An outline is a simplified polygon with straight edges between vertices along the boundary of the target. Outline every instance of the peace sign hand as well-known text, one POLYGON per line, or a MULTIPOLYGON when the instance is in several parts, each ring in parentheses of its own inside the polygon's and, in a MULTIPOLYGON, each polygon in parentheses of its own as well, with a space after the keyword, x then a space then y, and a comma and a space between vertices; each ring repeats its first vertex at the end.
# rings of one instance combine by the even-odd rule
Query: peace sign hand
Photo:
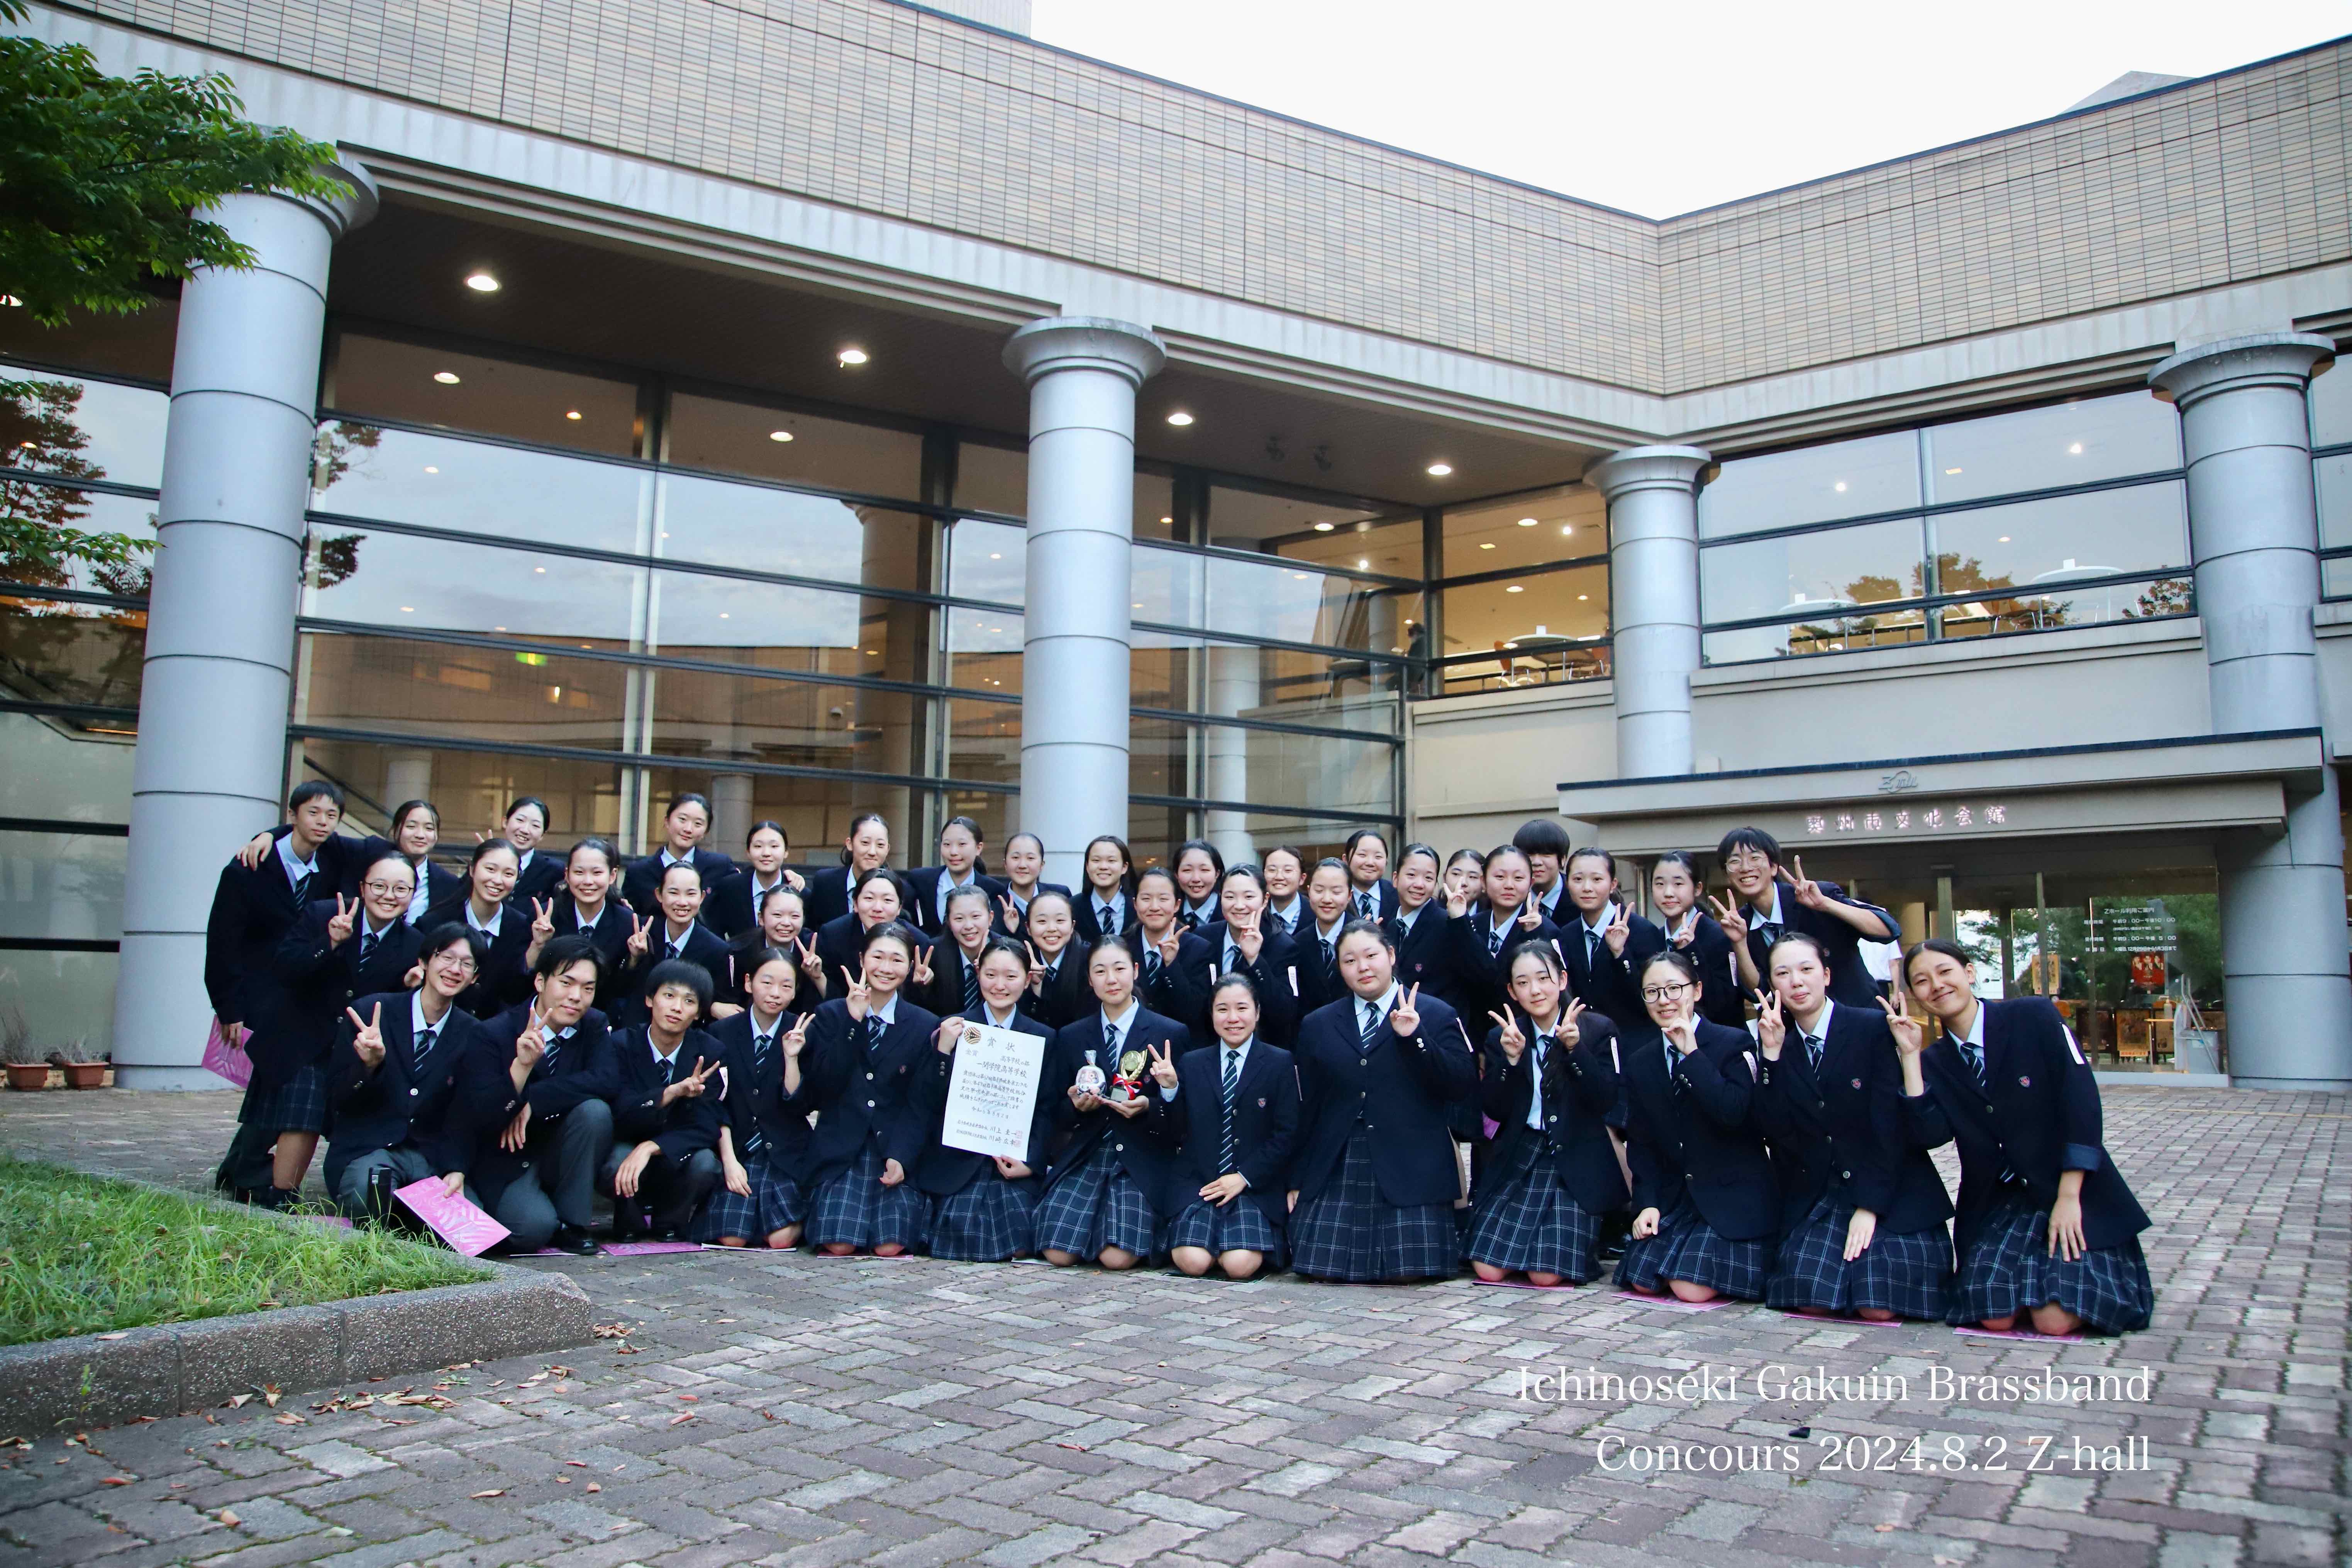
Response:
POLYGON ((534 1005, 530 1011, 527 1026, 517 1038, 515 1062, 527 1072, 536 1067, 544 1055, 546 1046, 544 1021, 534 1005))
POLYGON ((782 873, 783 883, 796 892, 803 892, 805 889, 804 879, 797 872, 785 868, 782 873))
POLYGON ((1559 1046, 1572 1050, 1581 1043, 1580 1027, 1577 1020, 1585 1008, 1580 1000, 1571 998, 1557 1022, 1553 1037, 1559 1046))
POLYGON ((1228 918, 1228 936, 1233 945, 1247 963, 1255 963, 1263 949, 1264 940, 1258 913, 1253 912, 1246 919, 1228 918))
POLYGON ((1757 1037, 1765 1061, 1776 1061, 1780 1058, 1786 1037, 1786 1024, 1781 1001, 1776 992, 1764 996, 1759 1007, 1757 1021, 1757 1037))
POLYGON ((1033 943, 1024 942, 1028 952, 1030 963, 1029 979, 1030 987, 1033 992, 1041 994, 1046 974, 1046 966, 1039 956, 1033 943))
POLYGON ((1534 931, 1538 928, 1543 919, 1539 903, 1534 897, 1530 896, 1522 907, 1517 918, 1517 923, 1528 931, 1534 931))
POLYGON ((798 1058, 805 1046, 807 1032, 812 1014, 803 1014, 793 1027, 784 1037, 782 1043, 783 1055, 787 1060, 798 1058))
POLYGON ((822 960, 806 936, 794 936, 792 944, 798 956, 798 967, 822 984, 824 978, 822 960))
POLYGON ((1449 889, 1446 895, 1445 903, 1449 918, 1455 919, 1465 918, 1468 910, 1470 900, 1466 890, 1449 889))
POLYGON ((1527 1045, 1526 1038, 1517 1026, 1515 1015, 1489 1011, 1489 1016, 1500 1027, 1498 1041, 1508 1065, 1516 1067, 1520 1060, 1527 1045))
POLYGON ((694 1070, 686 1077, 669 1085, 664 1091, 662 1103, 666 1106, 678 1099, 699 1099, 704 1091, 708 1076, 719 1068, 719 1058, 710 1058, 698 1060, 694 1070))
POLYGON ((1400 1040, 1409 1039, 1416 1031, 1420 1021, 1417 1010, 1417 999, 1420 987, 1417 983, 1391 1012, 1388 1021, 1392 1034, 1400 1040))
POLYGON ((1021 930, 1022 921, 1020 907, 1015 900, 1009 894, 1001 894, 998 900, 1002 909, 1003 928, 1009 932, 1021 930))
POLYGON ((337 910, 326 925, 331 946, 339 946, 352 935, 354 920, 360 907, 359 901, 354 899, 347 908, 342 895, 339 892, 335 896, 337 910))
POLYGON ((553 900, 551 897, 546 900, 532 898, 533 916, 530 927, 532 946, 541 946, 554 936, 552 919, 553 900))
POLYGON ((1728 894, 1719 900, 1711 895, 1707 895, 1707 902, 1716 919, 1734 948, 1745 944, 1748 932, 1746 919, 1735 899, 1728 894))
POLYGON ((911 974, 912 983, 918 986, 928 986, 932 984, 934 978, 931 959, 933 948, 918 944, 913 962, 911 974))
POLYGON ((1916 1059, 1924 1049, 1925 1038, 1922 1020, 1910 1015, 1907 1009, 1907 993, 1897 991, 1893 998, 1879 997, 1879 1004, 1884 1010, 1900 1058, 1916 1059))
POLYGON ((1622 958, 1630 935, 1631 905, 1619 904, 1615 920, 1604 931, 1603 939, 1612 954, 1622 958))
POLYGON ((847 985, 845 997, 849 1016, 855 1021, 864 1021, 870 1005, 870 990, 865 975, 865 965, 861 963, 858 971, 854 975, 845 967, 842 972, 847 985))
POLYGON ((1167 932, 1159 940, 1157 946, 1163 964, 1171 968, 1176 963, 1180 948, 1182 930, 1179 925, 1171 924, 1167 932))
POLYGON ((1791 888, 1798 902, 1811 909, 1826 910, 1832 901, 1822 890, 1818 882, 1805 877, 1802 871, 1801 857, 1792 856, 1793 876, 1788 868, 1776 868, 1779 879, 1791 888))
POLYGON ((632 911, 631 917, 634 926, 633 931, 627 942, 626 952, 637 958, 642 958, 648 952, 650 922, 632 911))
POLYGON ((355 1053, 366 1068, 372 1071, 381 1064, 386 1051, 381 1030, 382 1002, 375 1003, 370 1018, 362 1020, 353 1008, 346 1006, 346 1014, 356 1030, 352 1044, 355 1053))
POLYGON ((1150 1075, 1155 1084, 1164 1089, 1176 1088, 1178 1083, 1177 1070, 1172 1061, 1172 1039, 1154 1047, 1149 1047, 1150 1075))

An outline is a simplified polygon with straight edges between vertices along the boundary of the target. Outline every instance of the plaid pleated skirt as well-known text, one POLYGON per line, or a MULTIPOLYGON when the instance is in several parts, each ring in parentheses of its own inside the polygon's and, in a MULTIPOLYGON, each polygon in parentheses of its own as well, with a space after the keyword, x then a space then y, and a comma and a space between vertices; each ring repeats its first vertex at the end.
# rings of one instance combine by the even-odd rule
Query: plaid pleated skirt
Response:
POLYGON ((982 1171, 960 1192, 936 1199, 930 1231, 930 1250, 933 1257, 965 1261, 1001 1261, 1036 1251, 1037 1205, 1034 1180, 1007 1181, 992 1164, 982 1171))
POLYGON ((751 1191, 748 1195, 734 1194, 722 1181, 713 1190, 696 1229, 696 1238, 708 1244, 730 1237, 756 1244, 778 1230, 803 1222, 808 1214, 808 1200, 798 1181, 780 1168, 763 1149, 743 1163, 751 1191))
POLYGON ((1057 1251, 1086 1258, 1097 1258, 1104 1249, 1115 1247, 1142 1258, 1155 1253, 1158 1218, 1144 1191, 1122 1169, 1118 1154, 1107 1141, 1098 1144, 1080 1166, 1053 1183, 1046 1190, 1036 1215, 1036 1244, 1040 1251, 1057 1251))
POLYGON ((1880 1229, 1862 1255, 1850 1262, 1843 1258, 1846 1233, 1855 1206, 1832 1192, 1819 1200, 1800 1225, 1781 1240, 1777 1267, 1767 1284, 1767 1304, 1782 1310, 1808 1310, 1845 1312, 1869 1309, 1889 1311, 1903 1319, 1941 1321, 1948 1308, 1953 1254, 1947 1229, 1940 1224, 1931 1229, 1895 1234, 1880 1229))
POLYGON ((1285 1254, 1284 1237, 1257 1204, 1239 1195, 1221 1207, 1199 1197, 1187 1204, 1169 1227, 1168 1249, 1184 1247, 1202 1248, 1216 1256, 1238 1249, 1261 1253, 1268 1268, 1280 1268, 1285 1254))
POLYGON ((1398 1206, 1381 1201, 1375 1173, 1371 1137, 1360 1126, 1350 1136, 1338 1179, 1292 1216, 1290 1229, 1293 1270, 1301 1275, 1335 1281, 1365 1282, 1452 1277, 1460 1268, 1460 1244, 1451 1204, 1398 1206))
POLYGON ((1553 1274, 1581 1286, 1595 1276, 1599 1218, 1582 1208, 1560 1183, 1541 1140, 1523 1139, 1507 1171, 1490 1163, 1484 1174, 1491 1191, 1478 1205, 1465 1251, 1468 1259, 1505 1270, 1553 1274))
POLYGON ((804 1240, 811 1247, 845 1244, 867 1248, 894 1244, 910 1250, 920 1247, 927 1233, 930 1199, 908 1180, 887 1188, 880 1182, 885 1159, 870 1139, 866 1146, 846 1169, 821 1184, 814 1195, 804 1240))
POLYGON ((288 1079, 271 1089, 261 1090, 257 1083, 248 1085, 238 1112, 239 1122, 270 1131, 326 1132, 329 1125, 326 1067, 321 1063, 301 1066, 288 1079))
POLYGON ((1706 1224, 1686 1194, 1661 1218, 1659 1233, 1653 1237, 1630 1239, 1615 1275, 1618 1284, 1654 1292, 1664 1289, 1666 1281, 1677 1279, 1709 1288, 1723 1296, 1751 1301, 1762 1299, 1774 1249, 1769 1239, 1735 1240, 1724 1237, 1706 1224))
POLYGON ((2072 1261, 2048 1254, 2048 1212, 2022 1187, 2012 1187, 2000 1196, 1959 1270, 1946 1317, 1955 1325, 2020 1315, 2053 1301, 2101 1333, 2120 1333, 2147 1328, 2152 1314, 2155 1292, 2137 1237, 2113 1247, 2089 1250, 2072 1261))

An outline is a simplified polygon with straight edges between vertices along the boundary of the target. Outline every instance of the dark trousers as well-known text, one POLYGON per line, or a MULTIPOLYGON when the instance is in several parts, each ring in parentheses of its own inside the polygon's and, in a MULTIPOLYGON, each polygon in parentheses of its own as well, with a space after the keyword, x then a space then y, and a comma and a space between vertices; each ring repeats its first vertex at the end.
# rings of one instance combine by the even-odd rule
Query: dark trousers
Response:
POLYGON ((274 1146, 278 1134, 276 1131, 240 1122, 215 1177, 216 1187, 233 1195, 241 1190, 267 1194, 274 1184, 274 1146))
POLYGON ((615 1173, 635 1146, 631 1142, 613 1142, 599 1168, 598 1187, 614 1197, 616 1232, 640 1228, 648 1221, 655 1229, 685 1231, 719 1177, 719 1163, 715 1151, 698 1150, 682 1162, 656 1151, 644 1169, 635 1199, 622 1198, 613 1190, 615 1173))
POLYGON ((583 1230, 589 1228, 601 1165, 613 1146, 611 1109, 603 1100, 586 1099, 551 1125, 534 1125, 525 1142, 529 1165, 504 1189, 493 1216, 512 1233, 511 1249, 526 1253, 545 1248, 560 1226, 583 1230))

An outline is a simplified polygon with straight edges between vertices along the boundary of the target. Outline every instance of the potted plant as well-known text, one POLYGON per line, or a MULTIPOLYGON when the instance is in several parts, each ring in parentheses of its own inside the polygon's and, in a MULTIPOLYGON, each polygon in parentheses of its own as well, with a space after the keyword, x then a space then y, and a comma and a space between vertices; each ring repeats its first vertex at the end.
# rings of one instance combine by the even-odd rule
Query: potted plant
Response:
POLYGON ((103 1087, 105 1075, 110 1066, 109 1053, 92 1050, 87 1037, 81 1037, 50 1053, 48 1060, 62 1070, 68 1087, 76 1089, 95 1089, 103 1087))
POLYGON ((33 1090, 47 1088, 49 1067, 45 1056, 32 1043, 32 1030, 20 1003, 11 999, 0 1003, 0 1065, 5 1065, 10 1088, 18 1090, 33 1090))

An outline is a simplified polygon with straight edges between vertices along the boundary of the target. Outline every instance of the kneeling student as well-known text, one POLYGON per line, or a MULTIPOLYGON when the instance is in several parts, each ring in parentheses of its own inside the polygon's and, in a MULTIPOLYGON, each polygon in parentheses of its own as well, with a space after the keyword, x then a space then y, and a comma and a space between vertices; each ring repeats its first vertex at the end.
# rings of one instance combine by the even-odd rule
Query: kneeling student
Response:
POLYGON ((815 1009, 803 1055, 804 1092, 818 1119, 805 1155, 805 1183, 812 1208, 805 1233, 809 1246, 837 1257, 869 1247, 876 1256, 894 1256, 920 1247, 928 1234, 929 1199, 909 1179, 924 1142, 926 1121, 908 1099, 909 1085, 940 1020, 903 994, 922 938, 894 917, 864 931, 858 965, 847 972, 845 994, 815 1009))
POLYGON ((1960 1262, 1948 1318, 2004 1332, 2029 1320, 2034 1331, 2059 1336, 2085 1327, 2110 1334, 2143 1329, 2151 1318, 2155 1295, 2137 1236, 2151 1223, 2103 1147, 2103 1117, 2095 1075, 2054 1005, 2036 995, 1979 1002, 1972 963, 1955 943, 1932 938, 1909 951, 1902 971, 1912 994, 1942 1026, 1937 1042, 1921 1049, 1922 1026, 1906 1011, 1890 1021, 1902 1048, 1918 1054, 1924 1091, 1907 1087, 1903 1107, 1925 1147, 1957 1141, 1962 1168, 1956 1228, 1960 1262))
POLYGON ((698 1238, 727 1247, 742 1247, 762 1238, 771 1248, 789 1248, 799 1240, 806 1215, 806 1195, 798 1179, 810 1135, 803 1062, 809 1015, 793 1013, 799 973, 795 955, 785 949, 770 947, 745 959, 747 1007, 719 1023, 710 1032, 726 1055, 725 1090, 718 1148, 722 1177, 701 1220, 698 1238))
POLYGON ((614 1240, 645 1239, 649 1223, 654 1240, 681 1240, 719 1173, 716 1147, 720 1117, 718 1086, 710 1082, 723 1063, 719 1046, 693 1024, 712 995, 711 976, 698 964, 665 959, 646 974, 642 1000, 646 1020, 614 1036, 612 1103, 615 1141, 601 1164, 600 1184, 614 1201, 614 1240))
POLYGON ((427 932, 422 948, 423 983, 417 991, 373 994, 346 1009, 347 1024, 331 1053, 327 1078, 333 1130, 323 1173, 329 1188, 347 1212, 384 1223, 394 1218, 393 1193, 399 1187, 437 1175, 454 1196, 462 1193, 473 1151, 457 1091, 481 1033, 478 1022, 453 1004, 473 982, 485 953, 478 937, 454 922, 427 932))
POLYGON ((589 1005, 600 982, 600 962, 593 942, 577 935, 550 939, 532 969, 533 1000, 509 1008, 486 1023, 467 1097, 484 1124, 477 1143, 473 1177, 475 1201, 511 1233, 509 1250, 528 1253, 551 1247, 577 1256, 592 1256, 598 1247, 590 1232, 596 1183, 614 1140, 614 1116, 604 1097, 618 1089, 606 1019, 589 1005))
POLYGON ((1486 1039, 1481 1084, 1484 1113, 1498 1126, 1475 1195, 1475 1217, 1465 1252, 1478 1278, 1493 1284, 1518 1271, 1533 1285, 1583 1284, 1594 1277, 1601 1216, 1622 1207, 1627 1193, 1605 1118, 1617 1100, 1616 1032, 1607 1015, 1573 1001, 1561 1007, 1567 972, 1549 942, 1523 941, 1506 958, 1514 1011, 1498 1015, 1486 1039))
POLYGON ((1288 1165, 1298 1126, 1299 1093, 1291 1053, 1255 1038, 1261 1016, 1255 983, 1245 971, 1234 970, 1218 978, 1210 995, 1209 1015, 1218 1044, 1188 1052, 1175 1062, 1176 1096, 1151 1106, 1154 1127, 1180 1146, 1166 1202, 1171 1261, 1187 1275, 1202 1276, 1214 1265, 1232 1279, 1244 1279, 1282 1260, 1288 1165))
POLYGON ((1757 1108, 1781 1187, 1783 1237, 1766 1301, 1781 1310, 1936 1321, 1943 1318, 1953 1256, 1946 1225, 1952 1209, 1931 1158, 1905 1133, 1900 1108, 1901 1068, 1884 1010, 1832 1003, 1825 952, 1812 936, 1789 931, 1769 952, 1770 989, 1757 1020, 1760 1061, 1757 1108))
MULTIPOLYGON (((944 1019, 935 1036, 936 1048, 917 1073, 911 1093, 929 1121, 926 1143, 915 1167, 915 1184, 935 1202, 929 1245, 932 1257, 966 1261, 1001 1261, 1034 1252, 1039 1174, 1045 1169, 1053 1126, 1052 1092, 1042 1069, 1023 1157, 993 1156, 946 1146, 940 1138, 957 1060, 956 1048, 966 1024, 980 1024, 1040 1038, 1049 1055, 1053 1032, 1018 1010, 1028 978, 1028 957, 1020 944, 1000 934, 988 937, 970 972, 976 976, 977 1000, 972 1007, 944 1019)), ((960 919, 967 894, 959 889, 953 908, 960 919)))

